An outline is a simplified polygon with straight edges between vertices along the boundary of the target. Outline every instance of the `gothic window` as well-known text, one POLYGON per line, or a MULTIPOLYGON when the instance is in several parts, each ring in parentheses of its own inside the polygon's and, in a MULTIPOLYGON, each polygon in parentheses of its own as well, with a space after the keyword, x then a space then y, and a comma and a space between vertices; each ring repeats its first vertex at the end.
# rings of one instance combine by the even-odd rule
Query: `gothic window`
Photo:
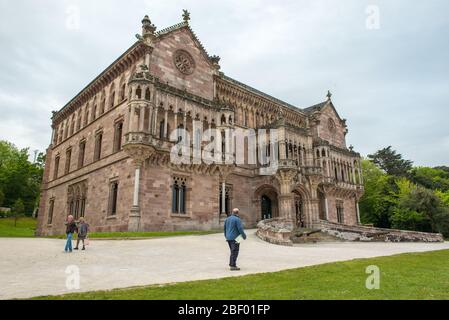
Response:
POLYGON ((115 124, 114 137, 114 139, 113 152, 117 152, 121 150, 122 146, 123 125, 123 121, 120 121, 115 124))
POLYGON ((47 224, 50 225, 51 225, 53 220, 54 204, 55 200, 54 199, 50 199, 49 206, 48 215, 47 224))
POLYGON ((228 185, 225 186, 225 206, 223 211, 223 187, 224 186, 220 185, 219 192, 219 214, 223 213, 224 212, 230 215, 232 203, 232 186, 228 185))
POLYGON ((78 164, 78 168, 82 168, 84 165, 85 152, 86 142, 85 140, 82 140, 79 145, 79 153, 78 164))
POLYGON ((96 134, 95 139, 94 159, 94 161, 98 161, 101 157, 102 141, 102 132, 100 132, 96 134))
POLYGON ((142 91, 140 87, 140 85, 136 90, 136 95, 137 99, 141 99, 142 95, 142 91))
POLYGON ((59 165, 60 161, 60 157, 58 154, 55 159, 54 166, 54 174, 53 178, 56 179, 58 178, 59 165))
POLYGON ((66 152, 66 156, 65 169, 64 173, 67 174, 70 172, 71 160, 72 150, 70 147, 66 152))
POLYGON ((149 100, 147 101, 151 100, 151 97, 150 90, 147 88, 145 92, 145 100, 149 100))
POLYGON ((110 185, 109 209, 108 211, 110 216, 115 216, 117 213, 117 209, 118 189, 118 185, 119 187, 118 181, 112 181, 110 185))
POLYGON ((172 213, 175 214, 186 214, 186 178, 176 177, 173 178, 172 193, 172 213))
POLYGON ((85 181, 72 185, 68 186, 68 198, 67 196, 68 201, 67 206, 69 209, 69 214, 74 216, 75 220, 77 220, 81 217, 85 217, 86 199, 87 189, 87 185, 86 181, 85 181))
POLYGON ((344 224, 344 209, 343 202, 338 200, 336 208, 337 212, 337 219, 338 223, 344 224))

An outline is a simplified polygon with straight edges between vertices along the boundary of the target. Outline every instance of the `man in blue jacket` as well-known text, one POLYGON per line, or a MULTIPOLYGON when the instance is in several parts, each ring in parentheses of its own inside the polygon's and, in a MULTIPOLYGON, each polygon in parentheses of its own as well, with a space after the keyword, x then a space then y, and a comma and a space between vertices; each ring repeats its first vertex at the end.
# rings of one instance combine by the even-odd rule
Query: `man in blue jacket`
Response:
POLYGON ((224 234, 229 246, 231 254, 230 257, 230 271, 240 271, 236 264, 238 255, 239 255, 240 243, 235 240, 240 236, 244 239, 246 239, 246 235, 243 227, 242 222, 239 216, 239 209, 235 208, 229 217, 225 220, 224 227, 224 234))

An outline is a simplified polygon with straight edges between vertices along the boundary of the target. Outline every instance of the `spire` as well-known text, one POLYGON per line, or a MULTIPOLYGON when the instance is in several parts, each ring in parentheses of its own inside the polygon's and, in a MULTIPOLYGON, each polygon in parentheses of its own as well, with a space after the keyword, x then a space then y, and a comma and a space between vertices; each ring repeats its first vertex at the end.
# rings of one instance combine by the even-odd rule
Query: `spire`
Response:
POLYGON ((328 89, 328 92, 326 96, 327 100, 327 101, 331 101, 332 94, 328 89))
POLYGON ((183 13, 182 18, 183 16, 183 21, 186 23, 188 23, 190 19, 190 12, 188 10, 184 9, 183 8, 183 13))

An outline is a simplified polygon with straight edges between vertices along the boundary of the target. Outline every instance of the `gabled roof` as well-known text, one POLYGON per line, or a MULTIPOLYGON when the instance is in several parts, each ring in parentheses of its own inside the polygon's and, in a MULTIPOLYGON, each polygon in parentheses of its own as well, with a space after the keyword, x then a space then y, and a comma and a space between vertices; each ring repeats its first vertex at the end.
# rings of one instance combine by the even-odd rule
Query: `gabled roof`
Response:
POLYGON ((319 112, 323 110, 326 106, 330 106, 333 110, 337 116, 340 121, 344 122, 345 120, 341 118, 339 114, 336 109, 331 100, 326 100, 328 101, 325 101, 307 108, 303 109, 304 111, 305 112, 310 115, 316 112, 319 112))
POLYGON ((305 112, 310 114, 317 111, 321 111, 323 107, 327 104, 327 101, 320 103, 309 107, 302 110, 305 112))
POLYGON ((210 63, 211 56, 210 56, 205 48, 193 30, 190 26, 188 22, 184 21, 182 22, 174 25, 163 29, 155 33, 156 38, 162 38, 162 37, 171 33, 178 30, 185 28, 189 31, 191 35, 193 40, 196 44, 207 60, 210 63))

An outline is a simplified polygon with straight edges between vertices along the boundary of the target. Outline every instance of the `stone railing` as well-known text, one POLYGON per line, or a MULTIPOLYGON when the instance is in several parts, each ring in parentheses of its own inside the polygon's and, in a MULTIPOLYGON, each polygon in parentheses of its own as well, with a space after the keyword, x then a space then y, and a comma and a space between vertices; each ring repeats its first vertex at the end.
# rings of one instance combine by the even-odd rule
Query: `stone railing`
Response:
POLYGON ((273 218, 275 219, 263 220, 257 225, 258 229, 256 235, 261 239, 265 241, 270 243, 279 245, 292 246, 293 242, 291 241, 291 237, 293 229, 293 223, 292 221, 280 218, 273 218))
POLYGON ((326 221, 320 221, 313 226, 323 232, 324 232, 343 240, 351 241, 374 242, 443 242, 444 240, 442 235, 438 233, 429 233, 413 231, 409 231, 390 229, 385 229, 366 226, 356 225, 355 226, 343 225, 326 221))

